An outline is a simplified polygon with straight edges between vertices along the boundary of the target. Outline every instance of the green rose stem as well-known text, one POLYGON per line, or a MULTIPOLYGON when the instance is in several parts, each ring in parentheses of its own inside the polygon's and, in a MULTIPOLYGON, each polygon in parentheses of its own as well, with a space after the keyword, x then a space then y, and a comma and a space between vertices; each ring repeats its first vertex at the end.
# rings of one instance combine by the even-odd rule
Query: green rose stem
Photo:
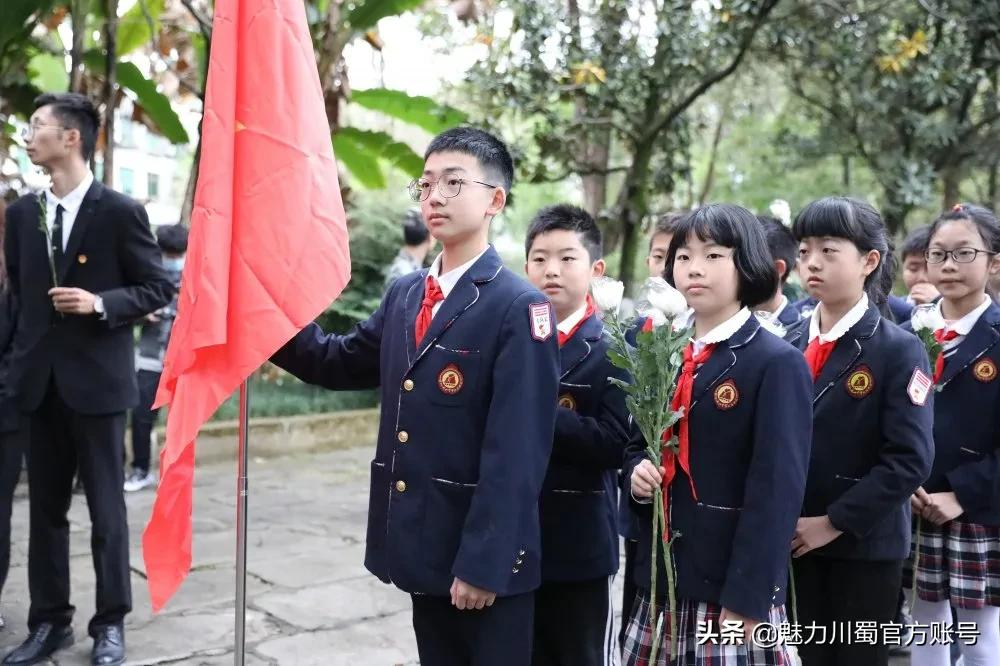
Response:
MULTIPOLYGON (((676 456, 678 452, 677 437, 672 437, 664 445, 663 436, 682 418, 682 412, 674 412, 670 407, 675 386, 675 381, 682 362, 682 351, 691 335, 689 329, 674 331, 671 322, 657 327, 650 332, 640 332, 637 337, 638 349, 632 349, 625 340, 625 330, 615 313, 606 313, 604 319, 615 345, 608 352, 609 358, 615 366, 629 371, 633 380, 632 384, 615 379, 608 380, 626 391, 628 406, 647 443, 646 456, 659 469, 662 465, 663 450, 669 450, 676 456)), ((672 558, 672 543, 682 535, 678 531, 666 538, 666 517, 664 513, 662 488, 656 487, 653 494, 652 531, 649 618, 655 629, 648 663, 655 664, 660 645, 664 617, 657 613, 657 590, 658 564, 662 561, 667 577, 667 608, 663 611, 669 624, 669 653, 671 662, 677 655, 677 625, 675 575, 672 558)))
POLYGON ((43 192, 37 196, 40 213, 39 218, 39 228, 46 238, 46 249, 52 282, 53 287, 59 287, 54 259, 52 252, 52 236, 51 231, 47 223, 47 201, 43 192))

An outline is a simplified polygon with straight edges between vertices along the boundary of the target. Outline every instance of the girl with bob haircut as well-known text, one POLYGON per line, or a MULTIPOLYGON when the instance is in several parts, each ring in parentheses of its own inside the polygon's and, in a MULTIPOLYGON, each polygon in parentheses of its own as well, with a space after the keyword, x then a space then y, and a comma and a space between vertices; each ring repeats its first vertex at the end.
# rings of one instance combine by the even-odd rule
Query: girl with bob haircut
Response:
MULTIPOLYGON (((685 414, 675 428, 680 443, 675 476, 646 459, 643 437, 636 434, 627 451, 625 469, 631 480, 631 509, 637 514, 640 531, 634 573, 640 592, 631 610, 623 648, 625 664, 647 666, 657 621, 649 613, 651 594, 657 594, 657 607, 664 608, 667 589, 649 590, 652 538, 650 499, 656 486, 663 486, 676 579, 678 664, 713 665, 723 664, 780 665, 793 663, 787 647, 754 642, 753 629, 759 622, 786 623, 784 608, 789 549, 804 491, 811 432, 810 375, 800 353, 764 328, 749 308, 773 296, 778 280, 762 229, 755 216, 741 207, 721 204, 705 206, 679 220, 668 253, 666 277, 686 298, 693 315, 693 338, 685 348, 673 406, 685 414), (716 634, 726 620, 742 623, 743 639, 737 644, 716 639, 700 645, 698 624, 708 622, 716 634)), ((669 663, 670 619, 663 617, 657 664, 669 663)), ((658 558, 658 582, 666 579, 662 558, 658 558)))
POLYGON ((928 356, 921 342, 882 316, 892 278, 891 249, 880 213, 864 201, 845 197, 829 197, 808 204, 798 215, 791 230, 799 242, 799 270, 808 291, 819 303, 811 315, 789 332, 785 339, 803 351, 814 381, 811 396, 813 409, 812 452, 802 513, 791 543, 800 624, 826 626, 829 639, 804 642, 799 648, 803 663, 813 666, 848 664, 855 666, 888 664, 888 643, 880 634, 874 644, 836 639, 835 628, 867 621, 875 628, 895 620, 903 561, 909 553, 910 519, 909 498, 928 475, 933 455, 931 382, 928 356))

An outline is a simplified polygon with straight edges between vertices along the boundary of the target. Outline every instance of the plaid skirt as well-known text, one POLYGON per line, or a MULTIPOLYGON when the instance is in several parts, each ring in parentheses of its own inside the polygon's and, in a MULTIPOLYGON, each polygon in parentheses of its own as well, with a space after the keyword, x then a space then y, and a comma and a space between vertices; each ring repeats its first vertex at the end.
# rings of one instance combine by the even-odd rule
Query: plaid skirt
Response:
MULTIPOLYGON (((753 642, 738 645, 719 626, 720 606, 711 603, 679 599, 677 611, 677 656, 671 666, 794 666, 799 663, 793 649, 782 642, 761 644, 753 642)), ((655 665, 650 664, 649 658, 652 645, 654 628, 649 611, 649 591, 641 591, 635 601, 628 623, 623 645, 623 666, 668 666, 670 624, 667 615, 660 613, 662 606, 656 607, 662 619, 661 636, 655 665)), ((777 632, 780 626, 788 623, 783 605, 771 608, 768 624, 777 632)))
MULTIPOLYGON (((917 594, 920 599, 931 602, 949 601, 955 607, 972 610, 981 609, 985 606, 1000 607, 1000 526, 987 526, 955 520, 940 526, 922 519, 919 540, 920 553, 917 562, 917 594)), ((911 547, 911 556, 904 565, 903 578, 904 588, 909 589, 912 585, 913 554, 918 538, 914 535, 911 547)))

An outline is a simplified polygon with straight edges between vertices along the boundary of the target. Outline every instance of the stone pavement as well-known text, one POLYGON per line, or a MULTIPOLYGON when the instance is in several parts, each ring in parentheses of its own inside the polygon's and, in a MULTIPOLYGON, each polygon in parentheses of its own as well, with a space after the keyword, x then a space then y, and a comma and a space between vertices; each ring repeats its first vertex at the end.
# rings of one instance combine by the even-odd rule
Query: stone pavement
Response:
MULTIPOLYGON (((416 649, 410 625, 410 597, 379 581, 362 567, 371 448, 366 447, 318 454, 251 460, 249 513, 247 617, 248 665, 416 664, 416 649)), ((235 464, 200 465, 196 474, 192 573, 166 609, 155 618, 151 612, 140 548, 141 534, 155 497, 151 490, 128 495, 134 611, 127 617, 126 634, 129 664, 229 665, 233 663, 235 526, 235 464)), ((92 643, 85 630, 94 606, 94 575, 89 552, 89 521, 84 496, 75 494, 71 515, 71 563, 77 644, 59 653, 53 663, 64 666, 88 663, 92 643)), ((13 508, 12 564, 1 606, 8 626, 0 632, 0 654, 5 654, 25 637, 28 600, 26 570, 28 507, 25 487, 21 486, 13 508)))
MULTIPOLYGON (((399 665, 419 663, 410 623, 410 597, 376 579, 363 568, 370 447, 250 461, 248 563, 247 664, 288 666, 399 665)), ((196 473, 193 570, 179 592, 160 615, 152 617, 139 542, 155 496, 151 490, 128 495, 134 611, 127 618, 126 631, 129 665, 180 664, 195 666, 227 666, 233 663, 235 524, 235 464, 200 465, 196 473)), ((62 666, 89 664, 90 641, 85 628, 94 605, 94 575, 89 553, 89 520, 83 495, 75 495, 71 515, 71 560, 77 645, 58 654, 52 663, 62 666)), ((28 601, 26 577, 28 505, 25 486, 20 486, 14 505, 11 568, 1 606, 8 626, 0 632, 0 654, 5 654, 24 639, 28 601)))

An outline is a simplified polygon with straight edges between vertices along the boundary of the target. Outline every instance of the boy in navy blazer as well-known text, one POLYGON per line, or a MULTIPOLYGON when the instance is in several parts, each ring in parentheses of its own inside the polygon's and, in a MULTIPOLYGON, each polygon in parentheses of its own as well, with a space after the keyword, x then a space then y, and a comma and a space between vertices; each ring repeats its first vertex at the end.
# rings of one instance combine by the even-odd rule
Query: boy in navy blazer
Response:
POLYGON ((430 268, 404 276, 391 285, 377 311, 347 335, 326 335, 313 323, 277 352, 273 361, 306 382, 334 389, 381 388, 382 408, 377 449, 372 464, 365 565, 375 576, 412 594, 414 627, 421 664, 525 664, 530 661, 534 592, 542 579, 538 500, 551 451, 559 382, 559 364, 556 325, 548 300, 531 285, 504 268, 496 251, 488 244, 489 223, 504 207, 513 177, 513 162, 504 143, 477 128, 457 128, 438 135, 426 150, 424 174, 410 184, 411 197, 418 202, 431 233, 444 247, 430 268))
POLYGON ((606 355, 610 343, 589 293, 590 279, 604 274, 601 233, 592 217, 584 210, 571 205, 555 205, 538 211, 528 231, 526 242, 526 272, 530 281, 550 299, 556 312, 561 361, 561 376, 552 456, 539 504, 542 537, 542 585, 536 593, 535 631, 532 663, 536 666, 560 665, 595 666, 613 662, 618 649, 613 634, 612 580, 619 564, 617 505, 617 475, 628 439, 630 421, 623 391, 609 383, 609 376, 628 381, 627 373, 613 366, 606 355))
POLYGON ((802 316, 798 310, 783 293, 788 279, 797 264, 798 244, 791 232, 781 221, 774 217, 758 215, 758 219, 763 227, 768 247, 779 278, 779 284, 773 296, 767 301, 756 306, 757 313, 767 312, 770 319, 784 327, 789 327, 799 322, 802 316))

